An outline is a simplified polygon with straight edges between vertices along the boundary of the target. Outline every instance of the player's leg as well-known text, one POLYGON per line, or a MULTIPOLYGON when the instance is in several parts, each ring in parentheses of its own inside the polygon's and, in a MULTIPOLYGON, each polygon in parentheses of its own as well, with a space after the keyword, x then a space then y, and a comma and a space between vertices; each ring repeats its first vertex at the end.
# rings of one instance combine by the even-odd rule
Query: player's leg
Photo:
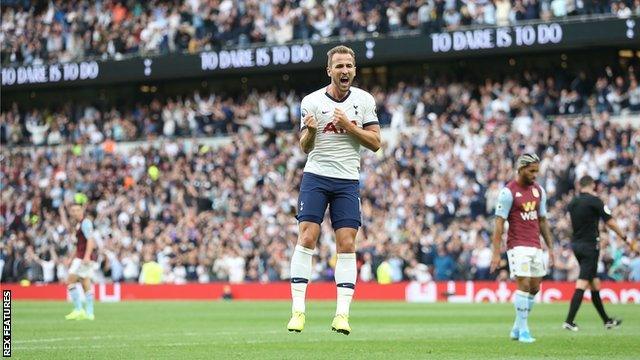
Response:
POLYGON ((306 290, 312 274, 312 260, 318 237, 320 233, 320 225, 316 223, 307 221, 302 221, 299 225, 299 235, 298 240, 293 252, 290 265, 292 305, 292 318, 287 329, 291 331, 301 331, 304 325, 305 304, 306 290))
POLYGON ((540 291, 540 286, 543 278, 541 277, 532 277, 531 279, 530 277, 529 291, 528 300, 529 312, 529 316, 530 316, 533 309, 533 306, 535 302, 535 298, 536 294, 540 291))
POLYGON ((516 292, 514 302, 516 313, 516 317, 511 337, 515 338, 515 330, 517 330, 517 339, 522 342, 532 342, 536 340, 531 337, 528 325, 528 318, 530 310, 529 307, 529 299, 531 278, 524 276, 517 276, 517 283, 518 289, 516 292))
POLYGON ((623 320, 609 317, 606 312, 603 305, 602 301, 600 297, 600 282, 599 278, 595 277, 591 281, 591 296, 592 302, 599 314, 604 323, 605 329, 611 329, 616 328, 620 326, 623 320))
POLYGON ((348 320, 350 305, 354 294, 357 275, 356 258, 356 235, 361 224, 360 217, 360 206, 358 194, 358 181, 343 181, 335 183, 329 205, 332 225, 335 231, 336 239, 337 260, 335 270, 335 278, 337 289, 337 299, 336 314, 332 323, 332 330, 348 335, 351 331, 348 320))
POLYGON ((536 249, 531 259, 531 277, 529 283, 529 292, 528 299, 529 315, 531 314, 535 301, 535 297, 540 290, 540 285, 544 276, 547 274, 546 267, 544 261, 544 252, 540 249, 536 249))
POLYGON ((75 320, 83 314, 82 295, 77 285, 79 279, 77 274, 78 274, 81 264, 81 260, 77 258, 74 258, 69 269, 69 274, 66 282, 68 291, 73 303, 74 307, 71 313, 68 314, 64 317, 68 320, 75 320))
POLYGON ((313 174, 305 173, 302 180, 298 203, 299 235, 292 255, 290 267, 292 303, 292 316, 287 326, 288 330, 299 332, 303 329, 305 320, 305 304, 306 290, 312 274, 312 258, 320 232, 320 227, 327 205, 326 191, 327 187, 326 180, 313 174))
POLYGON ((92 288, 91 277, 86 277, 82 279, 82 284, 85 294, 85 307, 86 319, 91 320, 95 320, 94 311, 94 294, 92 288))
POLYGON ((335 316, 332 325, 332 330, 348 335, 351 331, 348 321, 350 306, 355 290, 357 272, 355 246, 355 240, 357 233, 357 229, 344 227, 336 230, 337 256, 335 271, 335 280, 337 288, 337 302, 335 316))
POLYGON ((336 315, 342 314, 348 316, 351 302, 354 293, 357 274, 355 246, 355 240, 358 230, 353 228, 344 227, 336 230, 337 258, 335 270, 335 280, 337 288, 337 300, 336 315))
POLYGON ((530 277, 529 292, 528 299, 529 309, 530 313, 532 311, 534 303, 535 303, 535 297, 540 290, 540 286, 542 281, 542 277, 532 277, 531 279, 530 277))
POLYGON ((531 271, 531 258, 530 253, 532 250, 526 247, 516 247, 507 251, 508 258, 511 277, 516 279, 517 287, 514 298, 515 319, 510 334, 510 338, 514 340, 519 340, 522 338, 526 343, 530 337, 527 320, 529 311, 529 298, 531 271))
POLYGON ((578 279, 576 282, 576 287, 574 291, 567 316, 563 324, 563 328, 572 331, 578 331, 579 327, 574 322, 576 315, 581 305, 585 291, 590 285, 592 277, 592 269, 590 269, 590 264, 587 263, 591 260, 586 255, 582 248, 574 244, 573 249, 574 255, 579 263, 580 271, 578 279))
POLYGON ((541 249, 527 247, 529 248, 524 248, 524 256, 525 266, 523 266, 524 273, 528 268, 528 284, 526 293, 520 293, 521 298, 526 296, 526 302, 524 299, 520 299, 520 305, 526 307, 526 311, 520 311, 519 314, 521 318, 520 321, 519 336, 518 341, 530 343, 536 340, 532 337, 531 337, 528 325, 528 318, 530 317, 534 302, 535 296, 539 291, 542 279, 546 274, 546 270, 543 259, 544 255, 541 249))
POLYGON ((543 278, 547 273, 546 268, 544 261, 544 254, 541 249, 537 249, 531 260, 531 276, 529 286, 529 295, 528 297, 529 313, 531 313, 533 306, 535 302, 535 295, 539 292, 541 283, 543 278))
POLYGON ((583 298, 585 290, 589 287, 589 280, 579 278, 576 282, 576 286, 570 303, 570 307, 565 321, 563 324, 563 328, 572 331, 578 331, 579 327, 575 324, 574 320, 577 313, 581 305, 583 298))

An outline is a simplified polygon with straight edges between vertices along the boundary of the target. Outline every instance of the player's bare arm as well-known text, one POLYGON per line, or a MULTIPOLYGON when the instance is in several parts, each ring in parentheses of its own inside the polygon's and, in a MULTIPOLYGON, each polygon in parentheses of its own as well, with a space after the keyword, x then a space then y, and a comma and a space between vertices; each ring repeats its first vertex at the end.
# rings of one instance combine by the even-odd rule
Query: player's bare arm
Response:
POLYGON ((549 254, 549 267, 553 266, 554 261, 553 250, 553 238, 551 233, 549 224, 546 217, 540 217, 539 222, 540 232, 547 246, 549 254))
POLYGON ((314 115, 309 113, 303 118, 303 122, 306 128, 302 131, 302 135, 300 141, 300 145, 302 149, 306 154, 310 153, 313 149, 315 145, 315 141, 317 130, 317 121, 314 116, 314 115))
POLYGON ((86 264, 90 263, 91 259, 91 255, 93 252, 95 248, 95 242, 93 238, 88 236, 85 254, 82 260, 84 264, 86 264))
POLYGON ((59 207, 58 209, 62 225, 64 226, 66 231, 71 234, 72 232, 73 234, 73 229, 70 223, 69 223, 65 208, 65 204, 63 202, 59 207))
POLYGON ((502 237, 504 231, 504 227, 505 219, 499 216, 496 216, 494 233, 492 239, 493 251, 493 255, 490 268, 490 272, 495 272, 499 265, 501 257, 500 256, 502 237))
POLYGON ((369 125, 364 128, 361 128, 349 121, 348 117, 342 109, 336 108, 334 111, 333 121, 336 126, 343 129, 351 136, 357 139, 360 144, 375 152, 379 150, 381 146, 380 126, 376 124, 369 125))

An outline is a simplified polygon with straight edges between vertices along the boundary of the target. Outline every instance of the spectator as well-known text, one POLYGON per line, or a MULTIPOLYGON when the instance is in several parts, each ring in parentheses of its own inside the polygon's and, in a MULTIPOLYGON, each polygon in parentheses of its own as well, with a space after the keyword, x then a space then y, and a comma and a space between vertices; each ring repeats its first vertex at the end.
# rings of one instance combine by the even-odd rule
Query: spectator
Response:
MULTIPOLYGON (((48 108, 36 113, 10 105, 1 115, 3 128, 22 127, 25 120, 46 120, 58 129, 77 129, 62 137, 63 145, 53 148, 3 146, 0 170, 0 258, 4 262, 2 280, 53 281, 44 263, 55 262, 55 281, 64 281, 74 237, 58 229, 57 208, 78 190, 90 197, 89 213, 103 242, 99 273, 107 281, 139 281, 143 258, 155 258, 163 270, 162 281, 168 283, 219 281, 277 281, 288 278, 289 245, 296 236, 295 201, 304 155, 299 149, 297 131, 273 133, 264 138, 244 127, 236 132, 227 120, 243 112, 261 116, 261 111, 283 106, 280 117, 298 119, 295 99, 299 94, 254 93, 245 100, 219 94, 193 95, 105 109, 84 105, 68 113, 79 113, 78 120, 48 108), (219 116, 233 137, 220 139, 217 145, 186 141, 178 136, 143 145, 114 146, 110 151, 95 152, 107 148, 104 142, 91 146, 91 133, 99 132, 105 140, 114 130, 99 124, 130 122, 134 129, 139 118, 158 125, 152 130, 133 130, 145 139, 159 135, 167 118, 173 118, 178 130, 192 112, 192 120, 208 126, 210 120, 195 117, 219 116)), ((360 245, 361 280, 369 267, 379 282, 426 278, 425 264, 436 279, 469 279, 485 277, 483 260, 497 191, 512 174, 514 153, 536 150, 542 158, 539 180, 549 196, 549 217, 557 239, 568 239, 571 225, 563 217, 575 178, 588 173, 600 182, 598 191, 632 240, 638 238, 640 216, 639 161, 640 132, 615 121, 606 111, 599 112, 596 102, 585 105, 585 112, 547 117, 546 112, 558 114, 563 90, 581 98, 603 96, 608 108, 607 94, 617 88, 626 97, 625 85, 637 77, 633 70, 616 71, 622 77, 601 77, 594 87, 582 85, 583 74, 562 81, 531 72, 528 79, 510 78, 479 83, 438 81, 402 82, 372 91, 380 107, 394 111, 403 107, 404 120, 381 152, 363 155, 361 185, 363 225, 360 245)), ((603 233, 601 274, 617 279, 627 279, 634 270, 634 250, 603 233)), ((321 238, 313 272, 313 280, 333 279, 332 236, 321 238)), ((561 264, 549 274, 558 278, 571 278, 571 254, 565 253, 561 264)))
POLYGON ((139 283, 144 284, 159 284, 162 282, 162 278, 163 270, 161 265, 154 261, 152 254, 148 253, 144 257, 144 263, 141 270, 139 279, 139 283))
POLYGON ((385 260, 378 265, 376 273, 376 277, 379 284, 385 285, 386 284, 390 284, 392 281, 392 270, 390 265, 388 261, 386 260, 385 260))
POLYGON ((254 0, 244 1, 203 2, 181 1, 167 2, 134 0, 128 1, 98 2, 78 0, 64 6, 57 2, 50 2, 43 6, 31 5, 27 9, 15 4, 3 4, 1 46, 2 64, 42 64, 50 61, 57 62, 79 61, 90 58, 119 60, 132 55, 143 56, 176 52, 194 52, 229 46, 246 46, 251 43, 283 44, 295 40, 319 41, 332 36, 352 37, 362 34, 395 33, 419 28, 427 33, 439 31, 442 25, 451 30, 461 25, 469 26, 489 24, 503 26, 533 19, 550 20, 551 16, 564 17, 579 14, 610 13, 624 19, 640 11, 639 0, 609 3, 599 0, 577 1, 556 0, 539 2, 534 0, 456 1, 421 0, 412 2, 407 0, 387 2, 383 5, 366 0, 302 2, 286 0, 263 3, 254 0))
POLYGON ((456 264, 453 258, 450 254, 446 252, 444 245, 439 245, 437 249, 437 254, 434 260, 434 279, 437 281, 452 280, 454 276, 454 272, 456 264))

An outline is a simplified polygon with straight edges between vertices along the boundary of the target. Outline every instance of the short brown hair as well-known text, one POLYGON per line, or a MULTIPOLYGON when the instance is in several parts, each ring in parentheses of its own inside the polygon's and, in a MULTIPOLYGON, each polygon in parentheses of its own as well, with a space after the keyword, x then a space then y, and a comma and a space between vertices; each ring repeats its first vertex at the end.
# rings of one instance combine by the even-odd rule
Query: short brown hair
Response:
POLYGON ((584 175, 586 176, 581 177, 579 181, 579 186, 582 188, 590 186, 594 184, 595 183, 594 179, 590 176, 588 175, 584 175))
POLYGON ((355 67, 355 55, 354 51, 350 48, 346 46, 342 45, 339 45, 334 47, 327 52, 328 60, 328 67, 331 67, 332 58, 334 54, 347 54, 351 55, 353 59, 354 65, 355 67))

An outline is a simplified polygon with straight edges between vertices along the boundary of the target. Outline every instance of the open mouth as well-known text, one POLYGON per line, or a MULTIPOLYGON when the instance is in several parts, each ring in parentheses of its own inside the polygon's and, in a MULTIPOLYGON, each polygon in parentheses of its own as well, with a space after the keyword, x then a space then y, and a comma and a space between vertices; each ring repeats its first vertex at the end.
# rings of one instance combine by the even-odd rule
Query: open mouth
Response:
POLYGON ((343 85, 348 85, 349 83, 349 78, 347 77, 341 77, 340 79, 340 83, 343 85))

